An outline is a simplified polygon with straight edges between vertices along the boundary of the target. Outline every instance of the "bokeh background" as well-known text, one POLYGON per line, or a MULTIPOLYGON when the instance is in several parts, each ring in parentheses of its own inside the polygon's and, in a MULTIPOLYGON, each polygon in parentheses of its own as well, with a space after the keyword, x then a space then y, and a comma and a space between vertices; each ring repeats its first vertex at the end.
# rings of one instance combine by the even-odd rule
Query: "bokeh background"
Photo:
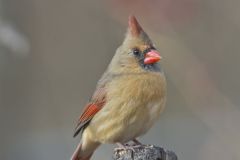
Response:
MULTIPOLYGON (((0 160, 64 160, 69 159, 80 139, 72 137, 76 121, 83 107, 93 92, 97 81, 107 66, 117 47, 121 44, 126 30, 128 14, 134 13, 144 28, 152 38, 161 53, 163 58, 162 62, 168 81, 168 100, 166 109, 157 124, 140 140, 145 143, 159 145, 176 152, 180 160, 240 160, 240 101, 239 97, 240 67, 239 63, 240 57, 240 1, 236 0, 145 0, 105 0, 99 1, 91 0, 85 1, 73 0, 0 0, 0 139, 0 160)), ((94 155, 93 160, 110 160, 114 145, 102 145, 94 155)))

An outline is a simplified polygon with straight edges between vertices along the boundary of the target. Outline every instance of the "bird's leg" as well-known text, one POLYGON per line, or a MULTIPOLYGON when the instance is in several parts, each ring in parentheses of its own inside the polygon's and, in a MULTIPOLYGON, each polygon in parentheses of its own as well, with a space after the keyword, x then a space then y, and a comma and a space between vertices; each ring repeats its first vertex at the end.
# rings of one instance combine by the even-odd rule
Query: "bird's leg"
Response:
POLYGON ((137 145, 143 145, 141 142, 136 139, 131 140, 137 145))
POLYGON ((119 142, 115 143, 117 144, 119 148, 121 148, 126 149, 125 145, 119 142))

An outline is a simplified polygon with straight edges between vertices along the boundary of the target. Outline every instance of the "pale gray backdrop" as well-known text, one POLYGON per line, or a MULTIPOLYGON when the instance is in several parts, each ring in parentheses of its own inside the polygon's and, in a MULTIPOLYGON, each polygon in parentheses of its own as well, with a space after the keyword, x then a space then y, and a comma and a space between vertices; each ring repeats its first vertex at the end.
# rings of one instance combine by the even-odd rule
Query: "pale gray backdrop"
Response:
MULTIPOLYGON (((240 83, 240 44, 240 0, 187 0, 177 1, 169 0, 157 1, 151 0, 147 1, 107 0, 102 1, 60 0, 1 0, 0 14, 2 20, 11 24, 18 33, 22 35, 20 48, 14 49, 0 45, 0 138, 0 160, 68 160, 80 138, 72 138, 75 123, 82 108, 94 90, 95 84, 107 66, 116 49, 121 43, 124 37, 129 13, 135 13, 140 22, 155 42, 163 57, 162 63, 168 80, 168 97, 167 108, 158 122, 140 141, 146 143, 159 145, 176 152, 180 160, 240 160, 240 102, 239 97, 240 83)), ((113 145, 104 145, 97 150, 93 158, 95 160, 111 159, 113 145)), ((6 32, 0 32, 0 35, 7 39, 6 32)), ((15 43, 15 38, 10 36, 14 42, 5 42, 10 44, 15 43)))

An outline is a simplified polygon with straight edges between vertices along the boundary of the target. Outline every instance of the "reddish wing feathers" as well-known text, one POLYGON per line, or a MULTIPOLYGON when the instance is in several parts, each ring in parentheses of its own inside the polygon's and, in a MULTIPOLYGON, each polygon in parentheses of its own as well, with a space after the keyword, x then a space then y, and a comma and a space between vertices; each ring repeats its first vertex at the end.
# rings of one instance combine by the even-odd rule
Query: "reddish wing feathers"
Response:
POLYGON ((80 124, 81 123, 88 120, 90 118, 94 116, 101 108, 101 106, 97 106, 96 104, 91 104, 91 103, 87 105, 86 109, 85 109, 83 114, 81 116, 79 120, 80 124))
POLYGON ((99 110, 101 110, 105 103, 105 90, 104 88, 100 88, 96 90, 90 102, 91 103, 88 103, 84 109, 82 114, 79 119, 78 122, 77 126, 75 130, 74 137, 78 135, 80 131, 82 131, 88 124, 94 116, 99 110))

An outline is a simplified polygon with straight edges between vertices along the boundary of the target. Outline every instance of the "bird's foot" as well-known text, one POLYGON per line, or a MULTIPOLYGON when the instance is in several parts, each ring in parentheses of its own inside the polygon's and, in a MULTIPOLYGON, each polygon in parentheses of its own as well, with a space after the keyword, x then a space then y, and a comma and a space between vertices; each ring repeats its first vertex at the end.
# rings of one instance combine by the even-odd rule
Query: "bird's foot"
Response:
POLYGON ((114 149, 115 151, 120 150, 125 150, 123 151, 131 150, 132 152, 136 152, 135 151, 134 147, 136 146, 132 146, 128 144, 116 143, 119 147, 114 149))

